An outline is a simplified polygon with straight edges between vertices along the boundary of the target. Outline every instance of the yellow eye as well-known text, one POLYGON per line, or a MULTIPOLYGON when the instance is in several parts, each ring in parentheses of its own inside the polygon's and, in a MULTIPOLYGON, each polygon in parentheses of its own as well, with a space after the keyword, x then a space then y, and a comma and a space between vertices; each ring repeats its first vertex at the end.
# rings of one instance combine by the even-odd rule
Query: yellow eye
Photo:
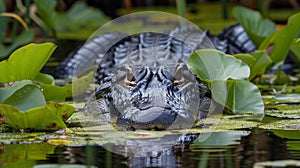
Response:
POLYGON ((136 82, 134 81, 130 81, 126 83, 128 86, 135 87, 136 86, 136 82))
POLYGON ((127 68, 126 78, 125 79, 125 83, 127 86, 134 87, 136 86, 136 81, 133 70, 131 67, 127 67, 126 70, 127 68))
POLYGON ((174 86, 176 86, 180 83, 179 82, 178 80, 174 80, 173 83, 174 86))

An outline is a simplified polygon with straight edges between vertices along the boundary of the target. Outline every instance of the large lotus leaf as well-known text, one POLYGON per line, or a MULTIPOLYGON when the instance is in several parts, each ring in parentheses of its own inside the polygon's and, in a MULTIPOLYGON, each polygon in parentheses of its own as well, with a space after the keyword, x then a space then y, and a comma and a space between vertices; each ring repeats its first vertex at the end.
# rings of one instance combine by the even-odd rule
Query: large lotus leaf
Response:
POLYGON ((60 104, 52 102, 48 102, 46 106, 33 108, 26 111, 26 112, 18 110, 18 109, 12 106, 4 104, 0 104, 0 115, 2 119, 1 121, 8 125, 9 126, 15 129, 25 129, 29 128, 39 130, 49 129, 53 129, 66 128, 64 121, 70 117, 74 112, 74 107, 66 104, 60 104))
MULTIPOLYGON (((24 45, 32 41, 32 40, 34 36, 34 31, 33 29, 29 29, 24 31, 19 35, 12 39, 11 43, 9 45, 5 45, 1 43, 0 44, 0 60, 2 60, 8 57, 14 50, 20 46, 24 45)), ((1 16, 0 18, 1 20, 1 16)), ((2 25, 1 26, 2 28, 2 25)))
POLYGON ((233 8, 233 15, 244 28, 247 33, 256 46, 259 46, 260 44, 264 39, 266 37, 276 31, 276 25, 271 20, 267 19, 263 19, 259 12, 240 6, 236 6, 238 7, 233 8))
POLYGON ((41 84, 41 87, 47 101, 52 101, 61 102, 65 101, 66 98, 68 98, 72 97, 72 84, 71 84, 64 86, 58 86, 46 84, 41 84))
POLYGON ((55 49, 56 45, 52 43, 44 43, 40 44, 29 44, 14 51, 8 59, 0 62, 0 82, 4 83, 6 82, 10 82, 29 79, 27 80, 33 80, 47 61, 55 49))
POLYGON ((248 65, 240 60, 233 57, 234 56, 227 55, 224 53, 216 50, 206 49, 202 49, 204 50, 199 50, 195 52, 188 58, 187 63, 193 73, 197 75, 201 80, 206 81, 220 80, 235 79, 246 79, 249 77, 250 73, 250 69, 248 65))
MULTIPOLYGON (((227 94, 226 99, 225 106, 229 109, 235 114, 247 114, 251 115, 250 118, 255 119, 261 119, 264 115, 264 106, 259 89, 255 85, 248 81, 244 80, 227 80, 226 83, 226 89, 225 91, 222 87, 223 93, 221 94, 227 94)), ((220 94, 218 90, 214 93, 216 91, 212 90, 212 93, 215 100, 221 103, 225 101, 221 99, 219 100, 219 96, 215 96, 216 94, 220 94)), ((224 81, 223 81, 218 80, 210 82, 216 86, 220 82, 223 87, 222 83, 226 82, 224 81)))
POLYGON ((249 65, 251 71, 249 79, 251 80, 260 75, 264 74, 267 68, 272 62, 272 61, 266 52, 261 50, 259 50, 249 54, 238 54, 234 55, 236 58, 241 59, 241 60, 249 65))
POLYGON ((280 30, 265 39, 259 47, 259 49, 269 49, 270 51, 270 57, 274 63, 282 64, 286 57, 290 49, 292 43, 298 32, 300 28, 300 12, 291 16, 288 21, 288 24, 280 30))
POLYGON ((16 82, 13 84, 7 84, 5 88, 1 88, 0 90, 1 96, 0 95, 2 105, 3 104, 8 104, 14 106, 20 110, 26 111, 27 110, 34 107, 45 106, 46 102, 43 94, 41 90, 38 86, 33 84, 29 81, 19 81, 21 82, 16 82))
POLYGON ((299 65, 300 63, 300 39, 295 40, 297 39, 295 39, 291 45, 291 52, 294 58, 298 63, 299 65))

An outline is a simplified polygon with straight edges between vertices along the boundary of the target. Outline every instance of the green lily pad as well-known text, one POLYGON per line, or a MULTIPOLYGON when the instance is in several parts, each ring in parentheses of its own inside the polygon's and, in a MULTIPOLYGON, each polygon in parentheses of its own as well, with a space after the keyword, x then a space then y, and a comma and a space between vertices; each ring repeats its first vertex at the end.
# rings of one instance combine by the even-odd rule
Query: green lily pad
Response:
POLYGON ((13 82, 3 85, 5 86, 4 88, 0 88, 0 103, 4 104, 8 104, 14 106, 20 110, 26 111, 31 108, 41 106, 45 106, 46 102, 44 96, 42 92, 38 86, 33 84, 31 81, 25 80, 23 81, 13 82))
POLYGON ((51 101, 62 102, 66 100, 66 98, 68 98, 72 97, 72 84, 70 84, 63 86, 58 86, 46 84, 41 84, 41 86, 44 96, 45 94, 45 98, 47 101, 51 101))
POLYGON ((278 95, 272 99, 277 103, 300 103, 300 94, 298 93, 294 93, 292 94, 282 94, 278 95))
POLYGON ((285 119, 299 119, 300 117, 300 105, 291 105, 291 106, 284 104, 280 105, 270 105, 266 106, 265 114, 269 116, 285 119))
POLYGON ((233 8, 233 15, 244 28, 247 33, 256 46, 259 46, 262 41, 268 36, 274 32, 276 32, 276 27, 275 23, 268 19, 263 19, 260 13, 256 11, 240 6, 238 6, 233 8))
POLYGON ((267 94, 273 93, 277 94, 277 92, 282 93, 288 94, 295 93, 300 93, 300 85, 291 86, 285 85, 257 85, 258 87, 262 92, 262 93, 267 94))
POLYGON ((25 81, 21 81, 6 83, 2 83, 1 82, 2 86, 0 89, 0 103, 1 103, 9 97, 16 91, 20 89, 26 85, 30 84, 34 84, 32 82, 28 80, 23 80, 25 81))
POLYGON ((12 94, 12 95, 2 102, 4 104, 12 105, 20 110, 26 111, 32 108, 46 105, 46 102, 44 96, 42 92, 38 86, 31 84, 27 84, 29 85, 26 85, 12 94))
POLYGON ((33 81, 34 83, 38 83, 45 97, 46 101, 49 101, 62 102, 66 100, 66 98, 71 98, 72 96, 72 84, 68 84, 64 86, 57 86, 55 85, 55 81, 53 77, 51 75, 39 73, 40 74, 37 74, 33 81))
MULTIPOLYGON (((230 109, 233 113, 238 114, 251 114, 254 118, 259 117, 257 118, 262 118, 264 115, 264 106, 259 89, 252 83, 248 81, 242 80, 228 80, 227 82, 226 80, 227 92, 226 107, 230 109)), ((212 81, 215 82, 219 82, 217 81, 212 81)))
POLYGON ((288 23, 287 25, 280 30, 275 33, 271 35, 263 41, 259 47, 259 49, 263 49, 272 48, 271 52, 270 57, 274 63, 282 64, 286 57, 289 51, 293 41, 295 38, 300 28, 300 13, 296 13, 289 18, 288 23))
POLYGON ((91 71, 89 72, 83 76, 78 78, 75 77, 73 80, 72 86, 74 87, 72 89, 73 93, 73 98, 75 98, 75 101, 79 100, 81 95, 85 94, 89 88, 90 86, 90 84, 94 83, 94 73, 95 72, 91 71))
POLYGON ((29 44, 14 51, 11 55, 8 60, 1 61, 0 64, 0 82, 4 83, 6 82, 10 82, 22 80, 33 80, 47 61, 55 49, 56 45, 52 43, 43 43, 41 44, 29 44))
POLYGON ((267 68, 272 62, 272 61, 268 55, 265 51, 258 50, 250 54, 238 54, 234 55, 236 58, 241 59, 241 60, 249 65, 251 71, 249 79, 251 80, 265 73, 265 72, 267 68))
POLYGON ((54 77, 48 74, 38 73, 33 80, 33 82, 38 83, 53 85, 55 84, 55 82, 54 77))
POLYGON ((60 104, 53 102, 47 102, 47 106, 32 108, 25 112, 26 111, 21 111, 14 107, 9 105, 4 104, 0 104, 0 115, 2 119, 2 122, 15 129, 23 129, 30 128, 40 130, 47 129, 51 129, 66 128, 64 121, 68 119, 74 112, 74 107, 66 104, 60 104))
POLYGON ((300 39, 297 39, 296 41, 296 39, 292 42, 291 47, 291 52, 293 56, 298 63, 299 65, 300 63, 300 39))
MULTIPOLYGON (((193 144, 190 145, 190 149, 193 150, 193 147, 206 146, 222 146, 229 145, 240 144, 239 139, 240 141, 242 137, 247 136, 251 133, 248 131, 232 131, 230 132, 213 132, 209 137, 209 138, 202 142, 199 141, 199 139, 195 140, 193 144)), ((201 133, 204 134, 208 134, 206 133, 201 133)))
POLYGON ((300 140, 299 130, 272 130, 272 131, 275 135, 279 137, 288 139, 293 140, 300 140))
POLYGON ((264 115, 264 105, 261 97, 260 92, 256 86, 250 82, 245 80, 249 77, 250 73, 250 69, 247 64, 233 57, 221 52, 215 50, 207 49, 199 50, 192 54, 188 59, 187 63, 193 73, 197 75, 199 78, 205 82, 207 82, 212 92, 212 98, 219 103, 225 105, 229 109, 235 114, 251 114, 250 118, 255 119, 261 119, 264 115))
POLYGON ((233 55, 234 57, 241 60, 247 64, 248 64, 249 67, 253 66, 255 64, 256 60, 251 54, 244 53, 241 53, 233 55))
POLYGON ((250 74, 250 70, 249 66, 245 63, 231 56, 219 51, 210 49, 202 49, 204 50, 199 50, 195 52, 188 58, 187 63, 193 73, 197 75, 201 80, 206 81, 220 80, 235 79, 246 79, 248 78, 250 74))
POLYGON ((266 113, 266 117, 264 117, 263 125, 262 122, 258 127, 262 129, 271 130, 297 130, 297 126, 300 122, 300 119, 290 118, 284 118, 272 117, 267 114, 266 113))
POLYGON ((298 140, 288 140, 286 143, 287 148, 290 152, 291 151, 292 156, 296 156, 297 157, 299 156, 300 146, 299 147, 300 141, 298 140))

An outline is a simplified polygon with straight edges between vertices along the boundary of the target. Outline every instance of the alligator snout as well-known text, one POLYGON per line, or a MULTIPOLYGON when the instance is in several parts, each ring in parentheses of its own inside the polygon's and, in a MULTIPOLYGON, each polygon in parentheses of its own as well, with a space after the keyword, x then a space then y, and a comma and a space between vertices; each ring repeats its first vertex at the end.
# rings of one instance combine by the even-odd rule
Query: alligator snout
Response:
POLYGON ((154 129, 155 130, 165 130, 167 129, 173 124, 177 117, 177 114, 172 111, 171 109, 160 107, 150 107, 152 108, 145 109, 141 111, 137 111, 135 112, 133 111, 125 113, 127 114, 120 115, 116 122, 116 126, 120 129, 131 130, 141 129, 148 130, 154 129))
MULTIPOLYGON (((149 130, 153 129, 157 130, 176 129, 184 129, 193 125, 195 116, 193 114, 198 113, 199 103, 200 99, 199 94, 199 89, 195 81, 192 81, 194 75, 184 72, 185 76, 177 74, 173 74, 164 67, 151 68, 149 67, 142 68, 144 69, 127 71, 118 76, 118 79, 114 80, 110 89, 113 109, 113 112, 111 116, 115 126, 120 129, 130 130, 143 129, 149 130), (128 85, 128 80, 132 83, 137 83, 134 85, 128 85), (181 83, 179 84, 179 79, 181 83)), ((181 72, 184 71, 181 67, 181 72)))

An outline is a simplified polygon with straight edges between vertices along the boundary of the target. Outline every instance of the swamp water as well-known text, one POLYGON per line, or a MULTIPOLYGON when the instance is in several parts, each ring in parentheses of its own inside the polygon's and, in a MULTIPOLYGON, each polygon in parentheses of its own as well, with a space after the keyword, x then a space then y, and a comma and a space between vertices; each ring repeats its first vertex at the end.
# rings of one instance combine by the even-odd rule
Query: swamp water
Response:
MULTIPOLYGON (((267 127, 271 124, 276 124, 276 122, 261 125, 257 127, 252 127, 256 123, 247 121, 239 122, 234 120, 230 121, 222 120, 212 135, 204 142, 200 142, 196 139, 193 144, 183 146, 178 146, 160 153, 153 157, 137 156, 125 156, 114 153, 97 144, 87 136, 82 136, 78 134, 70 133, 10 133, 2 132, 0 135, 0 167, 30 167, 45 168, 68 167, 72 168, 91 167, 155 167, 182 167, 186 168, 193 167, 269 167, 295 167, 300 164, 295 160, 300 160, 300 135, 298 130, 263 129, 258 127, 267 127), (229 123, 231 122, 245 128, 238 130, 222 130, 219 128, 229 123)), ((101 135, 96 135, 98 140, 101 140, 101 135)), ((154 137, 154 139, 159 139, 159 137, 154 137)), ((163 137, 167 135, 159 135, 163 137)))
MULTIPOLYGON (((171 136, 182 134, 180 132, 168 131, 121 131, 121 134, 114 132, 106 125, 95 120, 87 118, 85 114, 81 112, 74 113, 67 121, 68 129, 55 132, 39 132, 27 133, 13 132, 0 124, 0 167, 27 168, 31 167, 42 168, 51 168, 64 167, 68 168, 97 167, 99 168, 104 167, 110 168, 117 167, 177 167, 190 168, 197 167, 201 168, 208 167, 224 167, 228 168, 235 167, 300 167, 300 124, 299 103, 300 99, 294 94, 288 94, 277 96, 263 96, 266 115, 262 121, 247 121, 238 115, 223 115, 217 125, 214 129, 198 129, 192 128, 188 133, 204 135, 210 135, 205 141, 201 141, 198 137, 191 145, 179 145, 169 148, 163 148, 166 146, 158 146, 159 141, 164 143, 177 139, 171 136), (129 139, 128 143, 121 145, 116 140, 129 139), (116 151, 116 149, 126 155, 119 154, 111 151, 116 151), (107 144, 112 144, 109 151, 107 144), (136 147, 134 151, 132 147, 136 147)), ((75 108, 82 108, 82 104, 75 108)))

